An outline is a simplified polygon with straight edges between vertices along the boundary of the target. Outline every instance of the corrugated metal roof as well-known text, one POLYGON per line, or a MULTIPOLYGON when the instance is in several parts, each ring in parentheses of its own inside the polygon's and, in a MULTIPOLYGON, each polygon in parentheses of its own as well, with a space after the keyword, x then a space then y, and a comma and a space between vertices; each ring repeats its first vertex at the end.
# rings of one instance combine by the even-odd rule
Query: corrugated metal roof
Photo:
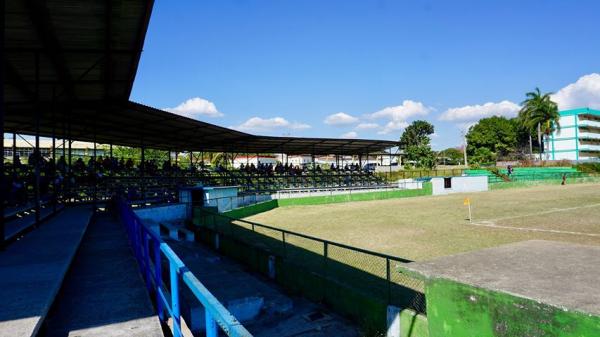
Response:
POLYGON ((130 101, 129 98, 141 53, 153 2, 140 0, 104 1, 58 0, 7 1, 5 19, 5 52, 4 65, 6 72, 4 91, 6 104, 5 131, 34 134, 37 128, 36 121, 39 116, 39 135, 129 146, 144 146, 151 148, 178 151, 190 150, 194 151, 252 153, 284 152, 291 154, 361 154, 381 151, 386 148, 397 146, 397 142, 376 140, 256 136, 188 118, 130 101))

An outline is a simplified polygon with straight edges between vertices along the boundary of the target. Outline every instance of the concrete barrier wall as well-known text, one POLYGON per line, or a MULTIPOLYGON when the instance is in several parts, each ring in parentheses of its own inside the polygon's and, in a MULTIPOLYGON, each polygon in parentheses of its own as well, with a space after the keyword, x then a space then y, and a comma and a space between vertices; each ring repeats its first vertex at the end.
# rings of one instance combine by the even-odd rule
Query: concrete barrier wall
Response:
POLYGON ((317 205, 335 203, 357 201, 379 200, 409 197, 431 195, 431 185, 425 182, 422 189, 406 190, 401 190, 399 189, 386 191, 359 193, 320 196, 306 197, 301 198, 279 199, 277 204, 282 207, 284 206, 305 205, 317 205))
POLYGON ((187 217, 188 205, 184 203, 178 204, 168 204, 170 205, 151 207, 134 209, 134 212, 143 220, 148 219, 158 223, 165 221, 176 221, 185 220, 187 217))

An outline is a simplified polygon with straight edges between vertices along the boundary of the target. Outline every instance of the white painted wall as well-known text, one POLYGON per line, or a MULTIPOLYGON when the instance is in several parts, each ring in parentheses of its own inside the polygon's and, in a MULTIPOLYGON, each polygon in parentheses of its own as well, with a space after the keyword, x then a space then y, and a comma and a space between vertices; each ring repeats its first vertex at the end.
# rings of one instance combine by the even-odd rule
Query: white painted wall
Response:
POLYGON ((442 195, 456 193, 486 191, 488 190, 488 176, 462 176, 460 177, 452 177, 452 187, 448 189, 444 188, 444 177, 436 177, 431 179, 432 187, 432 195, 442 195))
POLYGON ((204 205, 211 207, 217 207, 219 212, 223 212, 238 208, 238 187, 234 186, 228 186, 224 187, 204 187, 204 205))
POLYGON ((138 208, 134 209, 134 211, 142 221, 149 220, 157 223, 164 222, 171 222, 182 221, 186 219, 187 215, 187 203, 179 203, 177 204, 172 204, 164 206, 149 207, 143 208, 138 208))

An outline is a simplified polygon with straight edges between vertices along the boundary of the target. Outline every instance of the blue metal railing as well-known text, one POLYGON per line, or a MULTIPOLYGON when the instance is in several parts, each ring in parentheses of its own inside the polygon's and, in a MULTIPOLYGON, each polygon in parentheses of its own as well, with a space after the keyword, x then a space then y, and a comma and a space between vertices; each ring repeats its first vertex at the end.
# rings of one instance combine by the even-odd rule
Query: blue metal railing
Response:
POLYGON ((187 287, 204 308, 206 336, 211 337, 218 337, 218 326, 222 329, 227 336, 238 337, 248 337, 252 336, 241 324, 193 274, 169 246, 161 239, 159 235, 145 226, 126 201, 122 199, 117 201, 117 206, 121 219, 126 226, 128 237, 149 292, 155 296, 157 312, 161 321, 165 321, 165 310, 172 320, 173 337, 181 337, 180 282, 187 287), (164 282, 162 272, 162 258, 163 254, 167 258, 169 269, 169 280, 168 285, 164 282))

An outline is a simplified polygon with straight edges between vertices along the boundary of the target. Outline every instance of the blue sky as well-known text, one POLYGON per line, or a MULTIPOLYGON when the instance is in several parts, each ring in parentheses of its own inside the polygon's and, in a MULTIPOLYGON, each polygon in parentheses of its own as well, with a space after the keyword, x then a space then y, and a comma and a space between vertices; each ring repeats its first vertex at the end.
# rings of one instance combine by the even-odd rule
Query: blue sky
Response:
POLYGON ((600 1, 382 1, 311 1, 252 1, 248 0, 182 1, 157 0, 155 5, 131 99, 205 121, 258 134, 303 136, 398 139, 404 126, 416 119, 427 119, 435 125, 434 148, 439 149, 460 145, 460 131, 485 116, 496 115, 514 116, 526 92, 538 86, 544 91, 557 92, 556 99, 562 108, 587 105, 600 108, 600 27, 597 15, 600 11, 600 1))

